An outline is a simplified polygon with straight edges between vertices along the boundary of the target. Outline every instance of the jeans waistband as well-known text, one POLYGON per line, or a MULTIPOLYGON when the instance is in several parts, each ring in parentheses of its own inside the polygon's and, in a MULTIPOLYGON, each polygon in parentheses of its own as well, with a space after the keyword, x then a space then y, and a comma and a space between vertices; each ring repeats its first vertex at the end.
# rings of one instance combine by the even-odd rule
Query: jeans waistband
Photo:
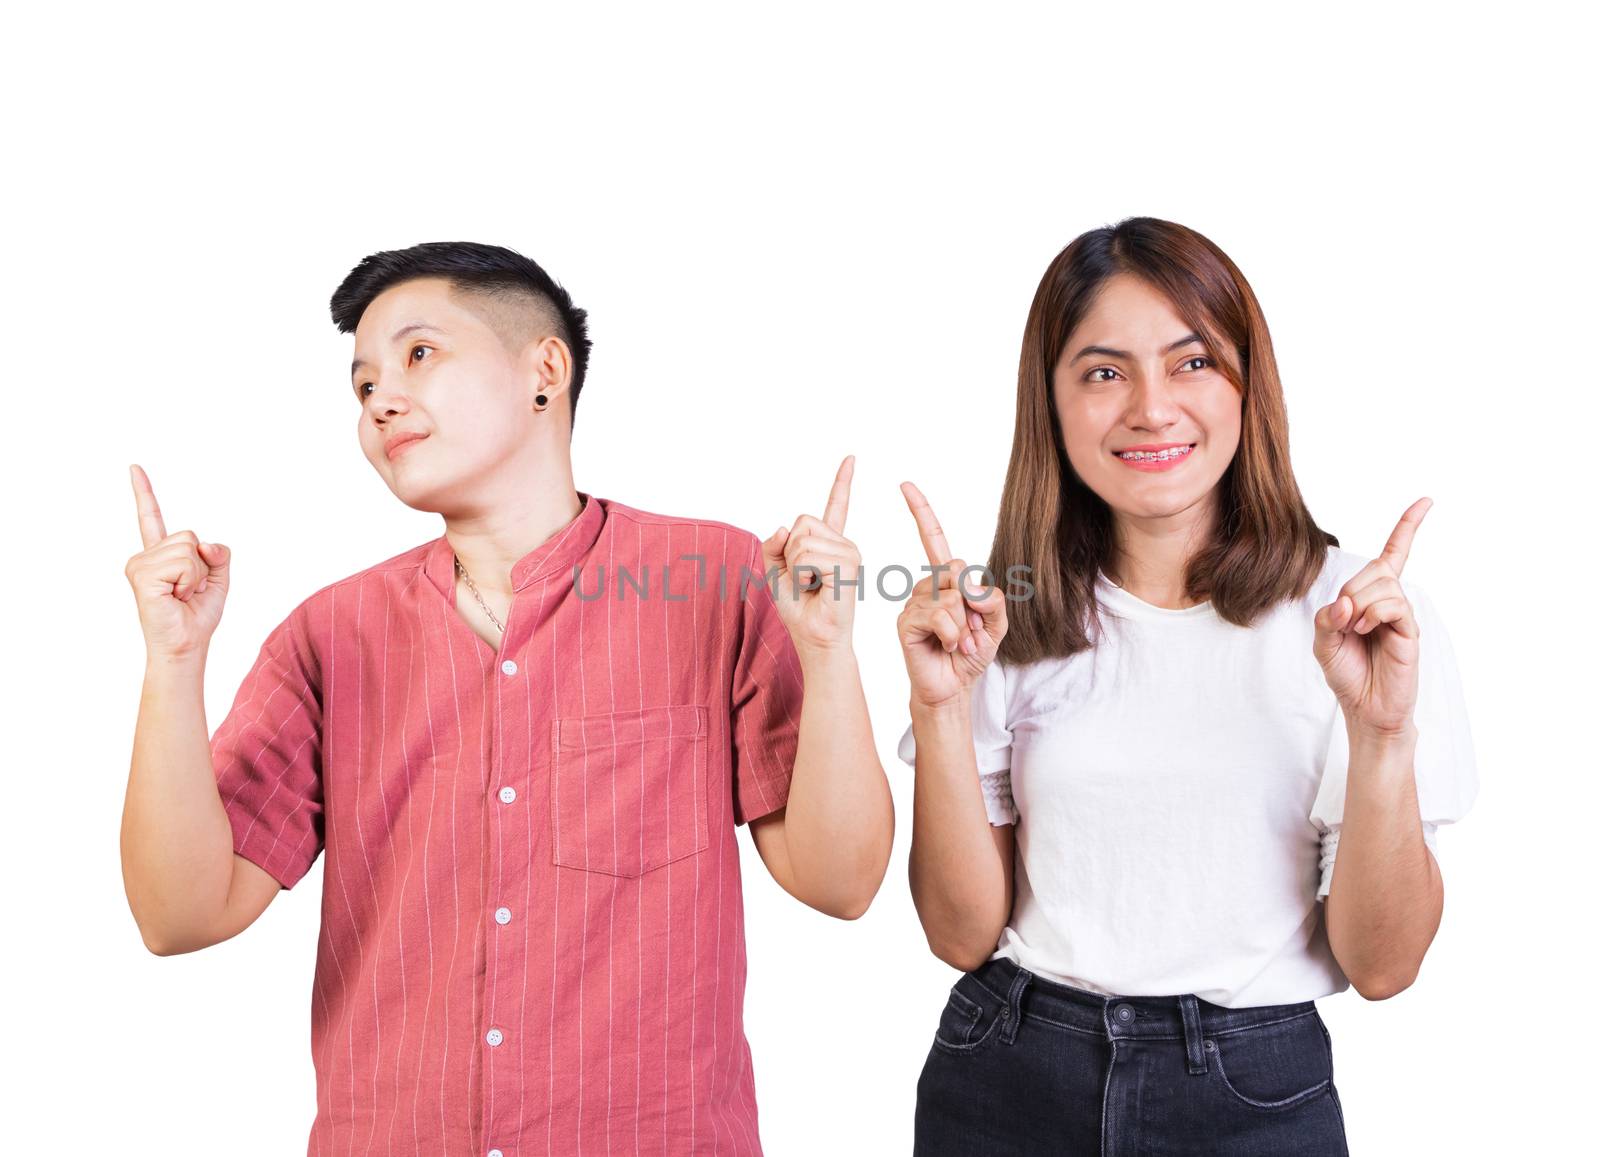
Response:
MULTIPOLYGON (((1315 1001, 1233 1008, 1221 1006, 1190 994, 1151 996, 1106 996, 1041 977, 1023 968, 1009 957, 991 959, 968 975, 998 1000, 1015 1008, 1017 1021, 1036 1018, 1110 1039, 1184 1039, 1193 1055, 1200 1051, 1202 1038, 1218 1036, 1316 1012, 1315 1001)), ((1203 1057, 1192 1055, 1192 1064, 1203 1065, 1203 1057)))

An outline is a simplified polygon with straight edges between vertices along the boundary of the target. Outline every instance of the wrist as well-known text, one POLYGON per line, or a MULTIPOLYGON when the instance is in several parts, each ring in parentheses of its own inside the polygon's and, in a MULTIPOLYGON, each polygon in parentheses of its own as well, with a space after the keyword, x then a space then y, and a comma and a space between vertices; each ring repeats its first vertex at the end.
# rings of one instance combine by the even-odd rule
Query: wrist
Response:
POLYGON ((851 638, 847 635, 833 642, 821 643, 809 641, 795 643, 795 651, 803 671, 822 673, 844 669, 855 669, 856 661, 851 638))
POLYGON ((193 671, 204 671, 209 646, 202 645, 182 652, 147 649, 146 658, 146 674, 187 673, 193 671))
POLYGON ((920 700, 913 694, 910 705, 910 715, 914 727, 919 724, 934 727, 952 725, 970 725, 970 701, 965 688, 948 698, 934 703, 920 700))
POLYGON ((1408 718, 1402 725, 1396 728, 1379 727, 1358 722, 1348 722, 1347 735, 1352 752, 1359 748, 1384 752, 1413 749, 1418 736, 1418 731, 1413 720, 1408 718))

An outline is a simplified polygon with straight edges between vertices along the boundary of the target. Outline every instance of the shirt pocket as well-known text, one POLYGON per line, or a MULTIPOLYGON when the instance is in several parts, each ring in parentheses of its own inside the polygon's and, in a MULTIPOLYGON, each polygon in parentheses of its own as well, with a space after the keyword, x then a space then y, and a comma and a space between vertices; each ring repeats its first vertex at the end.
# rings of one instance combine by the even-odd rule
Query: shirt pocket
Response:
POLYGON ((553 862, 558 866, 634 878, 705 850, 709 845, 707 809, 708 713, 702 705, 672 705, 555 719, 551 726, 553 747, 551 801, 553 862))

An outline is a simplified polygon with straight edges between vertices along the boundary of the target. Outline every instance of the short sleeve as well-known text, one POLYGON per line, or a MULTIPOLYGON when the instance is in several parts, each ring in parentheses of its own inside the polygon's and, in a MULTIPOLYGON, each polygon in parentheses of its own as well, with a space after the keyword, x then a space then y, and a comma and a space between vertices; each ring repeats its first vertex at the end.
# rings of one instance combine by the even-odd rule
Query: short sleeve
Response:
MULTIPOLYGON (((971 720, 975 759, 989 823, 998 826, 1017 823, 1018 817, 1011 790, 1011 756, 1012 734, 1008 726, 1007 674, 1003 664, 997 659, 990 664, 971 687, 971 720)), ((915 745, 912 725, 908 725, 898 744, 897 755, 906 764, 915 767, 915 745)))
MULTIPOLYGON (((1414 769, 1424 842, 1437 859, 1437 831, 1440 826, 1459 821, 1469 812, 1478 792, 1478 774, 1463 686, 1451 640, 1434 604, 1420 586, 1401 580, 1420 626, 1418 695, 1414 718, 1417 730, 1414 769)), ((1309 819, 1321 834, 1319 899, 1324 901, 1330 890, 1344 808, 1349 755, 1348 737, 1342 709, 1335 716, 1319 791, 1309 819)))
POLYGON ((301 628, 299 609, 269 634, 235 696, 232 708, 209 741, 220 797, 232 827, 235 852, 272 875, 286 890, 299 881, 323 849, 322 713, 316 666, 301 628))
POLYGON ((797 748, 803 692, 803 676, 793 642, 762 575, 760 541, 750 535, 751 554, 745 563, 752 577, 747 582, 740 575, 740 618, 739 647, 733 670, 731 712, 734 823, 746 823, 786 806, 797 748))

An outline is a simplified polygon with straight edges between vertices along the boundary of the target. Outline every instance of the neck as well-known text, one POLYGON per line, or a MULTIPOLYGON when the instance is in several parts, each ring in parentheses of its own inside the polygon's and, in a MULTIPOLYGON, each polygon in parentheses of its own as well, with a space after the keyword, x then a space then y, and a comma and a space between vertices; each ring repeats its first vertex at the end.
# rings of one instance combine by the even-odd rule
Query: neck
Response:
POLYGON ((499 601, 509 601, 512 594, 511 577, 515 563, 544 543, 579 514, 582 507, 571 476, 570 465, 565 465, 555 476, 537 479, 482 499, 476 509, 446 515, 446 538, 483 597, 499 596, 499 601))
POLYGON ((1209 495, 1207 500, 1174 515, 1148 518, 1115 512, 1115 546, 1108 576, 1125 590, 1142 600, 1156 606, 1171 609, 1182 609, 1199 604, 1186 593, 1185 578, 1188 562, 1193 553, 1209 541, 1214 519, 1214 505, 1209 495))

